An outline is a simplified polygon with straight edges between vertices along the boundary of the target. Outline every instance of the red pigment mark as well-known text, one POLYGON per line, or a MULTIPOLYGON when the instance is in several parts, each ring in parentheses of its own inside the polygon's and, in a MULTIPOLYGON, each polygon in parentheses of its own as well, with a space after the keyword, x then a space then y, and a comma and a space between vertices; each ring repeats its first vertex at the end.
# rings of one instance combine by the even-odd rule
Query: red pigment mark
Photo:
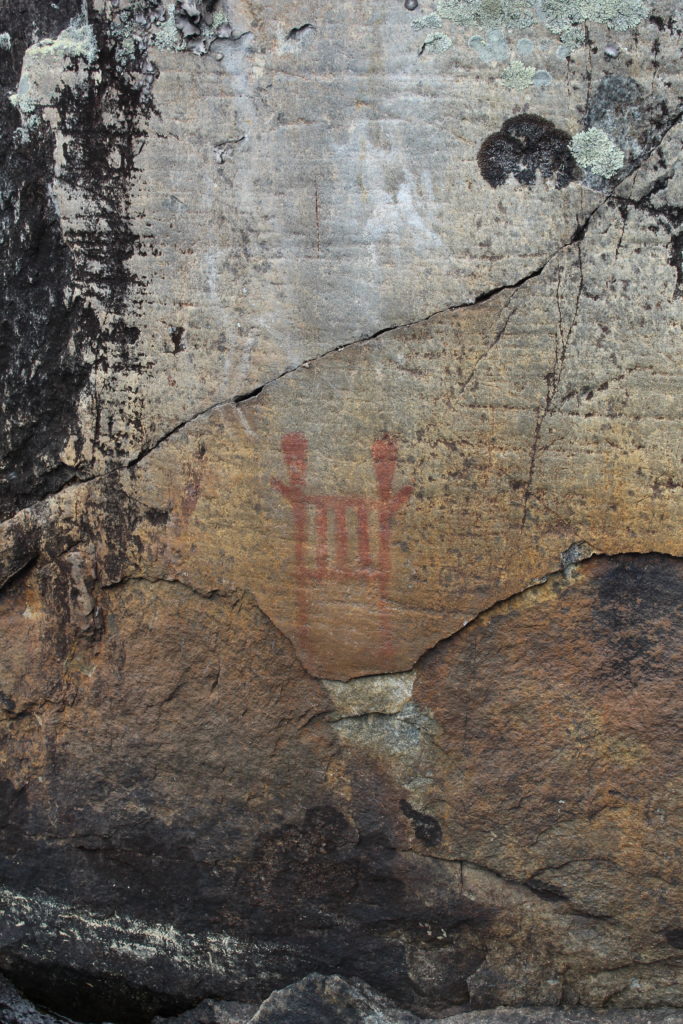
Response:
POLYGON ((302 645, 307 641, 309 614, 309 590, 311 583, 334 580, 362 580, 374 587, 384 641, 380 654, 387 656, 392 652, 390 614, 387 606, 391 574, 391 529, 395 515, 407 502, 413 490, 410 485, 392 493, 392 485, 397 463, 397 445, 388 434, 373 443, 372 451, 378 496, 376 500, 352 496, 332 496, 315 494, 307 490, 308 444, 306 437, 299 432, 282 437, 281 448, 289 477, 289 483, 273 478, 270 482, 292 506, 294 522, 294 555, 297 583, 297 629, 302 645), (356 550, 352 550, 349 533, 349 513, 355 513, 355 532, 356 550), (307 558, 306 548, 309 532, 314 539, 314 558, 307 558), (371 523, 376 525, 375 554, 373 558, 371 539, 371 523), (309 509, 312 513, 313 529, 309 530, 309 509))

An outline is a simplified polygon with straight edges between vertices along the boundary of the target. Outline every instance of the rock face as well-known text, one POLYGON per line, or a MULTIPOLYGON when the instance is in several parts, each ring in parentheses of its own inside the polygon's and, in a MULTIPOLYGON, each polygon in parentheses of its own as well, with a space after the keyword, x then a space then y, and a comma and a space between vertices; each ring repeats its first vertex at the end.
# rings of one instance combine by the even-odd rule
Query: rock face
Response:
POLYGON ((32 0, 0 9, 2 225, 0 710, 2 714, 0 969, 37 1004, 81 1020, 147 1022, 208 1000, 261 1004, 254 1020, 275 1021, 297 999, 310 1015, 348 996, 354 1013, 389 1020, 475 1010, 471 1019, 516 1023, 542 1018, 522 1009, 476 1015, 498 1005, 578 1008, 542 1020, 592 1020, 581 1007, 613 1011, 641 1024, 640 1007, 683 1007, 683 443, 680 352, 683 277, 681 6, 672 0, 32 0), (312 973, 300 989, 269 996, 312 973))
MULTIPOLYGON (((580 1009, 566 1011, 547 1009, 512 1009, 504 1008, 488 1011, 466 1011, 430 1020, 405 1012, 361 981, 313 974, 270 995, 260 1007, 214 999, 203 1000, 200 1004, 174 1017, 155 1017, 151 1024, 322 1024, 438 1024, 680 1024, 681 1014, 676 1010, 654 1009, 611 1012, 580 1009)), ((8 983, 0 979, 0 1009, 3 1013, 3 1024, 74 1024, 70 1019, 40 1012, 8 983)))

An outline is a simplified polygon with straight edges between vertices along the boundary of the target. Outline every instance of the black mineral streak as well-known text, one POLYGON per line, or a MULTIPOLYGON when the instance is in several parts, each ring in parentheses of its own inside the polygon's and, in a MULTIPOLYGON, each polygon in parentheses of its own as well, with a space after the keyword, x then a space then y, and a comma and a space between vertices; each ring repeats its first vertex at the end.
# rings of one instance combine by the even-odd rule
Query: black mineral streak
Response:
MULTIPOLYGON (((95 436, 91 439, 112 462, 123 457, 130 437, 139 431, 139 396, 128 396, 125 431, 117 433, 110 422, 102 422, 91 374, 99 368, 114 376, 118 370, 135 368, 137 331, 125 323, 124 312, 136 282, 126 265, 138 242, 128 215, 128 196, 136 158, 144 139, 144 122, 151 105, 139 77, 117 59, 116 40, 108 23, 92 10, 88 16, 98 42, 97 70, 85 67, 84 57, 72 61, 85 78, 83 90, 65 86, 56 101, 60 129, 66 137, 61 180, 82 194, 86 218, 65 237, 50 193, 54 169, 54 137, 46 122, 31 129, 30 135, 20 134, 20 115, 9 99, 19 81, 25 49, 37 38, 57 36, 82 10, 80 0, 63 0, 59 4, 27 2, 0 7, 0 31, 9 33, 13 49, 0 63, 0 175, 4 185, 0 198, 0 235, 3 251, 0 281, 0 515, 4 518, 63 487, 68 481, 88 471, 77 450, 77 467, 67 466, 59 456, 70 437, 78 435, 78 408, 85 390, 95 410, 95 436), (107 325, 103 329, 90 301, 96 299, 107 325)), ((146 58, 140 46, 130 60, 139 63, 146 58)))
POLYGON ((413 808, 408 801, 402 799, 399 806, 404 816, 411 820, 416 838, 422 842, 427 846, 432 847, 439 844, 442 838, 442 830, 440 824, 434 817, 422 813, 413 808))
POLYGON ((64 0, 59 4, 27 2, 0 6, 0 31, 10 34, 11 49, 0 62, 0 242, 2 249, 0 269, 0 513, 5 516, 62 485, 74 474, 59 460, 59 452, 75 425, 78 397, 88 371, 68 349, 75 311, 66 298, 74 276, 74 269, 49 192, 53 163, 52 137, 47 129, 37 131, 30 141, 22 141, 16 133, 21 118, 9 98, 18 84, 25 50, 32 43, 34 28, 38 37, 55 36, 80 12, 80 0, 64 0))

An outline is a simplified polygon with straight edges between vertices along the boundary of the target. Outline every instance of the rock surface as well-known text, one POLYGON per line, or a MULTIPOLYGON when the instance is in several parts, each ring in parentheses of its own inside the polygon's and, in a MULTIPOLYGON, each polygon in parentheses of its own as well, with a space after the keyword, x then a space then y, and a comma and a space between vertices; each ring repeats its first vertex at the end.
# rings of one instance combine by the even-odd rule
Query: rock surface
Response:
MULTIPOLYGON (((683 1019, 679 1011, 669 1009, 613 1012, 606 1011, 499 1008, 487 1011, 460 1012, 428 1020, 404 1011, 362 982, 314 974, 271 994, 260 1007, 213 999, 204 1000, 197 1006, 172 1017, 155 1017, 151 1024, 679 1024, 683 1019)), ((0 1007, 3 1024, 75 1024, 69 1019, 40 1012, 11 985, 0 978, 0 1007)))
POLYGON ((255 1019, 347 1001, 348 1012, 398 1020, 468 1011, 467 1021, 593 1021, 672 1022, 683 1003, 682 777, 683 535, 681 316, 683 289, 683 18, 675 0, 426 1, 358 0, 94 0, 49 4, 26 0, 0 8, 2 319, 0 362, 0 710, 3 721, 0 792, 0 967, 36 1004, 77 1019, 147 1024, 154 1015, 232 1013, 225 1003, 263 1004, 255 1019))

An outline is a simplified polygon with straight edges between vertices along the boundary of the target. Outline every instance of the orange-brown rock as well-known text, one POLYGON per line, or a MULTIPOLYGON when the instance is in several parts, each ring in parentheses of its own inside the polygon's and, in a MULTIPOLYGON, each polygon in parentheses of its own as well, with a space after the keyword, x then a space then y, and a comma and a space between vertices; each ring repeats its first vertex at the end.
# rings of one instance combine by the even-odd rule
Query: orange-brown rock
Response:
POLYGON ((503 1005, 624 1009, 683 1005, 683 923, 680 794, 683 508, 681 400, 681 14, 671 0, 626 3, 441 0, 418 6, 387 2, 195 0, 67 3, 0 10, 2 297, 0 600, 1 817, 0 968, 35 1001, 69 1017, 145 1023, 212 999, 255 1002, 311 973, 362 979, 409 1013, 444 1014, 503 1005))

